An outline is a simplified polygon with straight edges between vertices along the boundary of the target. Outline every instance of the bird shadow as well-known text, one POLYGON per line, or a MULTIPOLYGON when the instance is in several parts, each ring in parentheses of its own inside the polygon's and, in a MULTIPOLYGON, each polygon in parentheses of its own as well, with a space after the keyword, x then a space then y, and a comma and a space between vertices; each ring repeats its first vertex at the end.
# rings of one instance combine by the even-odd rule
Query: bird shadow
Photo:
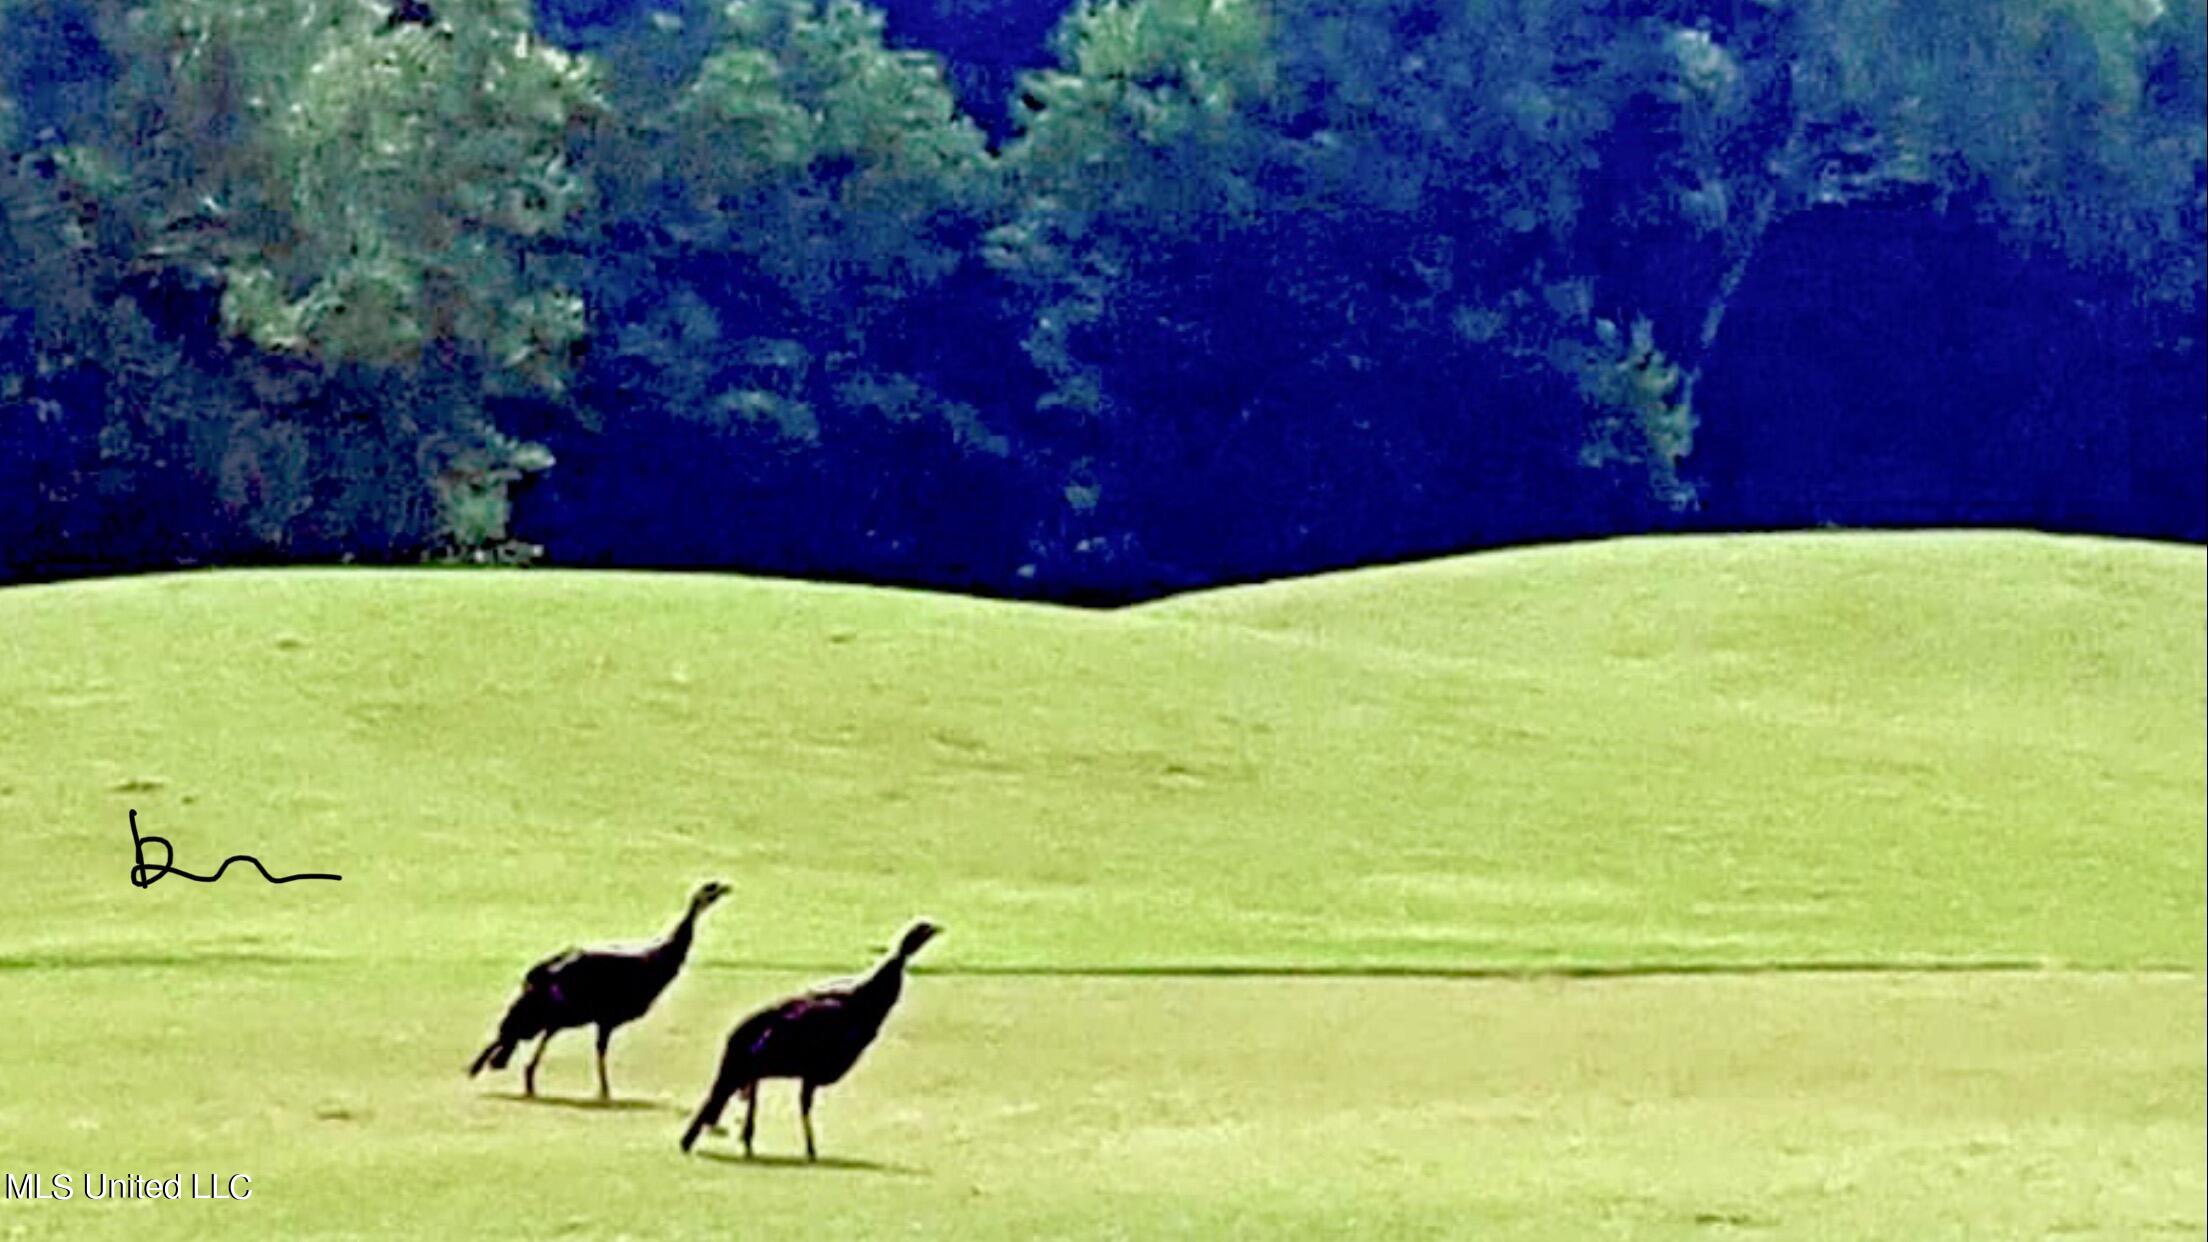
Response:
POLYGON ((851 1158, 825 1157, 815 1160, 786 1155, 760 1155, 747 1157, 738 1152, 700 1151, 694 1154, 700 1158, 732 1166, 769 1169, 859 1172, 910 1177, 925 1176, 927 1171, 916 1167, 851 1158))
POLYGON ((600 1099, 596 1097, 564 1097, 539 1094, 534 1096, 518 1092, 489 1092, 485 1097, 512 1103, 593 1111, 680 1111, 675 1104, 666 1101, 628 1098, 600 1099))

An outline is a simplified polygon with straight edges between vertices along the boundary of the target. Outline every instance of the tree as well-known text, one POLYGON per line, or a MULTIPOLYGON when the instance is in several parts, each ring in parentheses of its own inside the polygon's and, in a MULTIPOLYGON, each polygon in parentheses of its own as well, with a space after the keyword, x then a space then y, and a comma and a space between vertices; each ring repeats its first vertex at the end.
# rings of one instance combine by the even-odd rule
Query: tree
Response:
POLYGON ((1605 141, 1633 90, 1654 90, 1665 65, 1640 26, 1621 26, 1591 3, 1433 5, 1296 0, 1270 5, 1154 0, 1083 6, 1060 36, 1062 68, 1029 80, 1030 116, 1005 158, 1017 198, 1016 218, 992 235, 992 261, 1013 282, 1029 324, 1026 349, 1055 383, 1049 402, 1074 427, 1067 496, 1087 526, 1147 529, 1211 563, 1328 564, 1375 536, 1355 515, 1386 511, 1417 540, 1446 544, 1445 519, 1426 531, 1399 515, 1461 512, 1479 494, 1497 511, 1524 502, 1553 533, 1607 489, 1578 463, 1628 462, 1663 502, 1682 490, 1672 465, 1688 446, 1693 418, 1678 393, 1595 382, 1633 361, 1635 306, 1611 306, 1587 245, 1605 141), (1116 519, 1082 511, 1128 505, 1116 519))
MULTIPOLYGON (((485 406, 502 393, 556 390, 583 325, 580 303, 531 260, 588 194, 564 148, 597 107, 590 67, 532 40, 524 5, 459 0, 438 26, 388 22, 368 7, 297 0, 164 0, 146 7, 90 0, 74 11, 122 69, 103 89, 98 112, 70 117, 69 134, 18 132, 17 186, 67 211, 14 213, 32 229, 51 218, 64 230, 46 254, 79 267, 65 282, 28 272, 44 375, 73 355, 98 379, 55 401, 95 448, 107 495, 200 496, 207 507, 169 528, 286 555, 398 554, 433 546, 496 545, 506 484, 549 463, 542 450, 500 434, 485 406), (200 340, 194 307, 218 308, 224 334, 200 340), (70 213, 97 223, 99 238, 79 240, 70 213), (62 170, 26 181, 24 167, 62 170)), ((77 536, 107 556, 136 541, 77 536)))
MULTIPOLYGON (((825 564, 909 561, 924 528, 957 521, 961 480, 1008 457, 1009 439, 991 419, 1006 388, 1003 369, 952 364, 990 348, 986 303, 972 291, 975 243, 998 196, 982 135, 958 110, 934 57, 887 47, 880 14, 852 0, 749 0, 727 6, 715 21, 719 40, 689 80, 597 138, 589 166, 608 197, 586 222, 592 262, 585 284, 597 318, 581 395, 603 430, 570 438, 624 459, 591 485, 604 491, 548 495, 559 504, 660 513, 662 478, 682 476, 713 499, 652 524, 655 557, 726 562, 751 534, 752 557, 779 566, 765 538, 738 525, 773 496, 778 522, 825 564)), ((575 535, 595 544, 613 531, 575 535)))
POLYGON ((2200 230, 2204 149, 2208 144, 2200 94, 2202 8, 2198 0, 2011 0, 1990 4, 1945 0, 1810 0, 1800 11, 1794 52, 1815 92, 1804 107, 1827 114, 1850 108, 1879 136, 1880 158, 1870 175, 1888 182, 1922 182, 1976 205, 2010 229, 2021 245, 2046 247, 2081 266, 2121 271, 2149 298, 2181 307, 2197 305, 2203 276, 2200 230))

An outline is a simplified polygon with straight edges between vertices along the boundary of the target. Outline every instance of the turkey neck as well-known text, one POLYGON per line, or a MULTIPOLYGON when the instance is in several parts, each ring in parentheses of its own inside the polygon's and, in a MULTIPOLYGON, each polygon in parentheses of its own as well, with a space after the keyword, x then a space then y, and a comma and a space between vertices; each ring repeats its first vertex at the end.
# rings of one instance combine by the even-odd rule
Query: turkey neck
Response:
POLYGON ((692 942, 695 923, 702 909, 694 902, 685 915, 665 939, 651 949, 650 956, 670 977, 683 965, 692 942))
POLYGON ((852 991, 853 1006, 868 1014, 878 1023, 883 1018, 899 997, 904 976, 905 958, 902 954, 893 953, 852 991))

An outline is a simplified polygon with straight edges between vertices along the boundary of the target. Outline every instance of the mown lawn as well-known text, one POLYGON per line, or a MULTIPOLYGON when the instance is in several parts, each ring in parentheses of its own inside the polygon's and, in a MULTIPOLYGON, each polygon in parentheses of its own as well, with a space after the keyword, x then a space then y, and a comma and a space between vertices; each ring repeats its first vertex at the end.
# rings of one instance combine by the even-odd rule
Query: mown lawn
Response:
MULTIPOLYGON (((1544 981, 919 977, 868 1061, 815 1108, 825 1166, 803 1167, 792 1088, 774 1083, 763 1100, 757 1166, 736 1161, 734 1139, 710 1137, 687 1159, 675 1143, 738 1009, 802 981, 796 976, 702 969, 615 1043, 616 1110, 514 1100, 519 1083, 460 1076, 504 981, 452 967, 415 971, 353 965, 23 972, 6 985, 26 1040, 9 1051, 0 1156, 11 1169, 249 1172, 254 1196, 246 1202, 0 1204, 14 1236, 266 1236, 639 1237, 1322 1237, 1941 1238, 2198 1236, 2202 1228, 2202 988, 2198 976, 2040 974, 1687 977, 1544 981)), ((592 1095, 588 1036, 567 1035, 547 1059, 540 1088, 565 1102, 592 1095)))
MULTIPOLYGON (((0 1204, 0 1233, 760 1236, 1309 1235, 1540 1237, 2126 1237, 2203 1228, 2204 562, 2200 549, 1987 534, 1639 540, 1350 574, 1102 614, 740 579, 607 574, 309 571, 205 574, 0 592, 0 993, 16 1022, 0 1049, 0 1171, 245 1171, 249 1203, 0 1204), (852 969, 916 913, 948 924, 876 1053, 820 1106, 824 1169, 679 1157, 673 1143, 735 1017, 784 989, 852 969), (656 935, 702 878, 736 886, 706 920, 692 972, 614 1047, 618 1110, 522 1104, 460 1076, 526 963, 565 944, 656 935), (277 872, 337 870, 341 884, 129 885, 128 808, 196 871, 251 851, 277 872), (1758 971, 1809 966, 1921 970, 1546 978, 1539 972, 1758 971)), ((588 1093, 588 1037, 569 1035, 547 1064, 549 1089, 588 1093)), ((798 1150, 793 1102, 776 1090, 762 1116, 766 1152, 798 1150)))

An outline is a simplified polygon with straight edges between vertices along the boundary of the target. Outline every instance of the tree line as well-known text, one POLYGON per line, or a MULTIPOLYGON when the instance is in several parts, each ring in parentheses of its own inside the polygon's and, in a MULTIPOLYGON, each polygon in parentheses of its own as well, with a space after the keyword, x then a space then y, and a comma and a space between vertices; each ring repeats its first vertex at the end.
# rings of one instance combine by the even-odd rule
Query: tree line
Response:
MULTIPOLYGON (((726 566, 1094 599, 1499 541, 1700 525, 1994 520, 2201 538, 2199 371, 2207 133, 2202 0, 1089 0, 1059 15, 1047 52, 985 131, 940 56, 901 43, 883 12, 853 0, 638 6, 579 40, 522 0, 0 0, 0 578, 254 560, 473 561, 726 566), (1908 294, 1875 321, 1850 318, 1885 289, 1908 294)), ((973 23, 1008 15, 1014 0, 962 0, 973 23)))

